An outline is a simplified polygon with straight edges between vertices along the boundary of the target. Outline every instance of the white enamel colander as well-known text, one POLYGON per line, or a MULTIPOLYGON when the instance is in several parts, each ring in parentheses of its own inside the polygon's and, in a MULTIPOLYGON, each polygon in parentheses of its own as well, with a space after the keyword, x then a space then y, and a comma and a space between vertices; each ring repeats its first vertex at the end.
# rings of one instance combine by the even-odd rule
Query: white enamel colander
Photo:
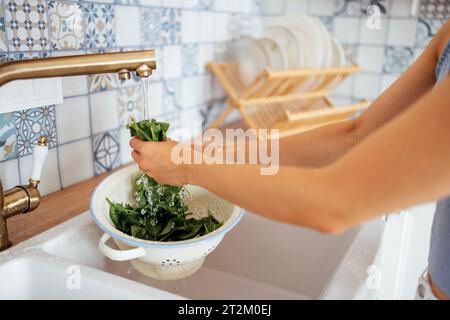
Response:
POLYGON ((206 256, 210 254, 220 243, 226 233, 236 226, 243 214, 243 210, 206 190, 195 186, 186 186, 192 194, 192 208, 195 216, 206 216, 209 209, 218 220, 223 222, 223 226, 207 235, 189 240, 173 242, 162 242, 142 240, 128 235, 115 228, 109 216, 109 205, 106 201, 107 196, 112 202, 133 203, 133 181, 139 171, 138 166, 131 166, 120 170, 108 177, 98 185, 91 197, 90 206, 91 214, 95 222, 105 233, 99 240, 99 250, 107 257, 116 261, 130 261, 137 270, 146 275, 159 280, 176 280, 189 276, 198 270, 202 265, 206 256), (114 248, 108 245, 108 241, 111 237, 119 249, 114 248))

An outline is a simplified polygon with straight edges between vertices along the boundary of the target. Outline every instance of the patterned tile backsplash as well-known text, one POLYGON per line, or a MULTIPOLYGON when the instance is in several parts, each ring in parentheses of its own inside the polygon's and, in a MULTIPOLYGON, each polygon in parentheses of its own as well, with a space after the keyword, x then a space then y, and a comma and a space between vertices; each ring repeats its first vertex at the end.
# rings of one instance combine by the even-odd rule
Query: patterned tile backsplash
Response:
MULTIPOLYGON (((222 59, 230 42, 242 36, 259 34, 264 24, 269 24, 288 14, 299 12, 319 17, 334 36, 345 45, 346 52, 362 66, 363 72, 349 79, 336 90, 335 99, 343 103, 364 98, 374 98, 414 61, 449 16, 450 0, 420 0, 417 17, 411 15, 412 0, 188 0, 0 0, 0 61, 76 54, 156 48, 158 69, 149 81, 150 116, 172 123, 172 128, 194 129, 193 124, 198 121, 205 125, 216 117, 224 106, 225 97, 222 89, 205 69, 205 64, 214 59, 222 59), (367 9, 370 4, 377 6, 380 16, 380 29, 368 29, 365 22, 372 11, 367 9)), ((47 194, 102 173, 130 161, 129 136, 124 127, 131 117, 141 117, 143 106, 140 79, 134 77, 131 81, 120 82, 115 74, 63 78, 64 104, 9 113, 0 115, 0 177, 6 187, 26 182, 31 169, 31 145, 42 133, 50 137, 50 154, 44 169, 42 191, 47 194)))

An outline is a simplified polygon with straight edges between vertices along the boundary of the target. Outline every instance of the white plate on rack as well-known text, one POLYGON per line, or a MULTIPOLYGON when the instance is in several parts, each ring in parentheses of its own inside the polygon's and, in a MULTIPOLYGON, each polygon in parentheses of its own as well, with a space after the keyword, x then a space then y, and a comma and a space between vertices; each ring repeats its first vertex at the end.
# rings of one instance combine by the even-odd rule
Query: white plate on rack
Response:
POLYGON ((269 65, 272 70, 277 71, 281 71, 287 69, 288 67, 287 57, 285 55, 284 51, 282 51, 278 43, 268 38, 262 38, 258 40, 264 49, 267 56, 269 60, 269 65))
MULTIPOLYGON (((333 37, 331 39, 332 42, 333 52, 332 67, 342 67, 346 65, 347 64, 345 52, 341 44, 333 37)), ((339 75, 329 84, 327 89, 330 90, 334 89, 340 82, 342 78, 343 77, 339 75)))
POLYGON ((264 31, 263 38, 269 39, 276 43, 280 49, 282 54, 285 58, 287 62, 287 68, 292 69, 296 69, 303 68, 304 64, 304 52, 303 48, 299 43, 296 37, 288 28, 281 26, 271 26, 264 31))
POLYGON ((249 37, 243 37, 236 41, 233 52, 233 57, 235 61, 237 61, 240 73, 240 77, 242 82, 245 86, 249 86, 255 79, 264 69, 270 65, 270 60, 262 44, 256 39, 249 37))
MULTIPOLYGON (((304 59, 304 69, 314 69, 321 68, 324 60, 324 45, 322 39, 323 36, 317 24, 310 18, 305 15, 297 14, 299 15, 293 15, 286 17, 280 25, 284 26, 294 34, 297 40, 299 47, 303 49, 304 59)), ((304 82, 297 91, 302 92, 310 90, 317 83, 317 79, 311 76, 310 79, 304 81, 304 82)))

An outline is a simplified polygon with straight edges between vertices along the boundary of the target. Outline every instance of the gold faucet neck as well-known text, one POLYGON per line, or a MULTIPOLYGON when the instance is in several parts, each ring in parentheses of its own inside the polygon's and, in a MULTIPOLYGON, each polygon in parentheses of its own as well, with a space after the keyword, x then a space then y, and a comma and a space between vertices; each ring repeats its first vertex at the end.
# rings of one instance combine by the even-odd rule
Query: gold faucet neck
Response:
POLYGON ((124 70, 131 72, 136 71, 140 77, 145 77, 151 75, 151 71, 156 69, 156 59, 154 50, 139 50, 135 51, 104 53, 55 57, 8 62, 0 65, 0 86, 13 80, 42 78, 71 76, 95 74, 108 73, 118 73, 120 77, 129 79, 124 70))

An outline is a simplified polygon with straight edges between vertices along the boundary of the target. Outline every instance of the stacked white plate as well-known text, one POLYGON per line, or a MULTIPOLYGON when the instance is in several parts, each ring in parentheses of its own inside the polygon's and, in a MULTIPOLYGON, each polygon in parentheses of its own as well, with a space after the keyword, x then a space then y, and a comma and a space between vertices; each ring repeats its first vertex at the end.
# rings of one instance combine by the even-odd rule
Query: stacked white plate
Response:
MULTIPOLYGON (((346 65, 346 60, 343 48, 329 33, 324 25, 319 19, 299 14, 284 17, 282 21, 274 25, 267 27, 260 38, 245 37, 238 40, 234 47, 233 56, 239 67, 241 80, 245 86, 249 86, 266 67, 276 71, 295 69, 309 69, 339 67, 346 65)), ((312 90, 320 86, 323 81, 323 77, 318 77, 305 82, 300 89, 301 91, 312 90)), ((337 80, 329 86, 337 85, 337 80)))

